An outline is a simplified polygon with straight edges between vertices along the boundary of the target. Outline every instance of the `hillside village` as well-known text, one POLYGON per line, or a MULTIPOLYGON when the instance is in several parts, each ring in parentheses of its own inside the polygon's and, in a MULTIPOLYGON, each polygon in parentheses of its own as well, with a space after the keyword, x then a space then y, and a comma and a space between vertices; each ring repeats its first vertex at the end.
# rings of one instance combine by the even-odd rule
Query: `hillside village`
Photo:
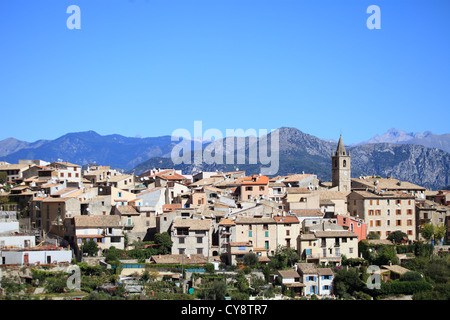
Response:
POLYGON ((27 298, 52 297, 50 293, 66 294, 66 298, 100 299, 105 297, 152 299, 318 299, 366 299, 398 295, 413 296, 417 299, 440 293, 438 283, 448 285, 448 256, 450 204, 450 191, 432 190, 393 177, 365 176, 351 179, 351 156, 345 147, 341 136, 335 152, 330 155, 331 182, 320 181, 314 173, 294 173, 284 176, 246 175, 246 171, 224 172, 199 172, 190 176, 171 168, 156 168, 135 176, 101 165, 86 166, 60 161, 51 163, 41 160, 21 160, 16 164, 0 163, 0 234, 1 298, 27 298), (60 270, 69 265, 78 265, 82 271, 81 289, 71 290, 51 279, 53 273, 60 280, 69 277, 60 270), (430 273, 411 262, 424 257, 445 263, 444 282, 435 279, 436 273, 430 273), (370 291, 364 284, 373 273, 366 272, 370 265, 376 265, 383 284, 379 290, 370 291), (344 290, 342 285, 354 269, 361 286, 344 290), (407 289, 396 289, 401 282, 410 284, 407 289))

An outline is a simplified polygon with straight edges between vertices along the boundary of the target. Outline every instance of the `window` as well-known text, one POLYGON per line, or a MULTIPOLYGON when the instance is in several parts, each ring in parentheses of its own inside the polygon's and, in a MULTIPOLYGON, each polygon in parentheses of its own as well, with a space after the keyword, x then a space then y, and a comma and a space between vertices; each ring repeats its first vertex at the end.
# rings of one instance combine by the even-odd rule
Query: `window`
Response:
POLYGON ((407 209, 407 213, 408 215, 412 215, 412 209, 407 209))
POLYGON ((269 249, 269 241, 265 241, 265 249, 269 249))
POLYGON ((401 215, 401 209, 397 209, 396 211, 396 215, 401 215))
POLYGON ((246 186, 248 187, 245 187, 245 191, 251 191, 254 189, 250 186, 246 186))
POLYGON ((343 159, 343 167, 346 167, 346 163, 347 164, 345 159, 344 161, 343 159))
POLYGON ((407 226, 412 226, 412 220, 410 219, 408 220, 407 221, 407 226))
POLYGON ((197 248, 197 254, 203 254, 203 248, 197 248))
POLYGON ((369 210, 369 215, 374 215, 374 210, 369 210))
POLYGON ((376 220, 376 226, 379 227, 381 226, 381 220, 376 220))
POLYGON ((413 234, 412 230, 407 230, 407 235, 413 235, 413 234))
POLYGON ((375 213, 377 215, 381 215, 381 210, 376 210, 375 213))
POLYGON ((379 203, 379 199, 377 199, 376 202, 377 205, 381 204, 379 203))
POLYGON ((111 237, 111 243, 120 243, 121 241, 121 237, 111 237))
POLYGON ((203 238, 201 237, 197 237, 197 243, 203 243, 203 238))
POLYGON ((268 224, 263 224, 263 230, 268 230, 268 224))
POLYGON ((401 200, 400 199, 396 199, 396 204, 398 204, 396 205, 401 204, 401 200))
POLYGON ((390 226, 390 220, 387 220, 387 226, 390 226))
POLYGON ((189 229, 187 228, 177 228, 177 235, 189 235, 189 229))
POLYGON ((369 203, 371 205, 373 205, 373 200, 370 200, 369 203))
POLYGON ((396 226, 401 226, 401 220, 396 220, 396 226))
POLYGON ((370 220, 370 227, 373 227, 373 220, 370 220))
POLYGON ((290 230, 286 230, 286 236, 289 236, 290 234, 290 230))
POLYGON ((184 237, 180 237, 179 240, 179 244, 184 244, 185 242, 185 238, 184 237))
POLYGON ((265 237, 269 237, 269 232, 267 231, 265 231, 265 237))
POLYGON ((72 174, 70 173, 68 173, 68 177, 72 177, 72 174))
POLYGON ((266 190, 265 189, 265 187, 264 186, 260 186, 259 190, 262 191, 266 190))
POLYGON ((60 177, 64 177, 64 173, 62 171, 60 174, 60 177))
POLYGON ((249 231, 248 234, 249 237, 252 237, 252 231, 249 231))
POLYGON ((349 248, 349 253, 353 253, 353 248, 349 248))

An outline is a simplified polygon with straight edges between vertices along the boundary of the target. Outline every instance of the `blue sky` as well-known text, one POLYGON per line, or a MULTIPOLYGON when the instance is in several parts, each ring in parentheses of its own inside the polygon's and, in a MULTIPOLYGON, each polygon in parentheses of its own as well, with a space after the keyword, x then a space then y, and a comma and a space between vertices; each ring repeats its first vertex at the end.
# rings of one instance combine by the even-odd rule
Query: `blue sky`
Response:
POLYGON ((25 1, 21 0, 0 0, 0 104, 2 112, 1 139, 13 137, 23 140, 54 139, 68 132, 94 130, 101 134, 117 133, 127 136, 148 136, 170 135, 175 129, 184 128, 193 133, 195 120, 202 120, 203 129, 216 128, 225 133, 226 129, 275 129, 283 126, 294 127, 320 138, 337 140, 341 132, 346 143, 360 142, 394 127, 406 131, 448 133, 448 107, 450 95, 450 1, 348 0, 335 1, 311 0, 55 0, 25 1), (81 30, 69 30, 66 25, 68 5, 79 5, 81 12, 81 30), (381 30, 369 30, 366 25, 368 6, 375 4, 381 8, 381 30))

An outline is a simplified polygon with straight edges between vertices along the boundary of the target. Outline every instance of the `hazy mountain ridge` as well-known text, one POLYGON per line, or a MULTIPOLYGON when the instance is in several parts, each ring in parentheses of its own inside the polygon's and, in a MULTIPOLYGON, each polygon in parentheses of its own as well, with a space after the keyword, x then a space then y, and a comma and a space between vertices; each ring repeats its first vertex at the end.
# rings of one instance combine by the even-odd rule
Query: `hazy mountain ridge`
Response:
MULTIPOLYGON (((69 133, 54 140, 40 140, 33 143, 24 142, 11 138, 0 141, 0 152, 8 153, 2 157, 10 163, 17 163, 19 159, 39 159, 52 162, 59 159, 82 165, 88 163, 96 163, 122 169, 139 174, 149 169, 174 167, 182 170, 186 175, 199 170, 211 171, 223 171, 244 170, 249 174, 259 174, 264 166, 259 163, 255 165, 245 164, 208 164, 204 162, 195 165, 193 158, 191 164, 174 165, 170 159, 171 151, 178 141, 173 142, 170 136, 147 138, 131 138, 115 134, 103 136, 93 131, 69 133)), ((440 149, 407 143, 416 139, 425 139, 432 137, 431 133, 418 138, 402 139, 402 144, 384 143, 371 143, 347 146, 351 154, 352 168, 352 176, 369 175, 392 176, 396 178, 418 184, 428 188, 437 189, 450 185, 450 154, 440 149)), ((335 151, 338 142, 316 138, 295 128, 283 127, 277 130, 279 137, 279 175, 299 172, 314 173, 323 181, 331 181, 331 153, 335 151)), ((224 150, 236 154, 244 152, 248 159, 249 149, 258 147, 261 140, 249 140, 249 138, 237 137, 234 150, 224 150), (239 150, 237 141, 244 142, 239 150)), ((203 149, 225 144, 224 139, 202 144, 203 149)), ((270 147, 270 138, 273 133, 267 135, 270 147)))
POLYGON ((413 132, 408 132, 392 128, 382 135, 377 135, 369 140, 358 143, 353 145, 354 146, 373 143, 385 143, 408 144, 413 144, 422 145, 431 148, 437 148, 445 151, 450 153, 450 134, 435 134, 430 131, 420 132, 415 133, 413 132))

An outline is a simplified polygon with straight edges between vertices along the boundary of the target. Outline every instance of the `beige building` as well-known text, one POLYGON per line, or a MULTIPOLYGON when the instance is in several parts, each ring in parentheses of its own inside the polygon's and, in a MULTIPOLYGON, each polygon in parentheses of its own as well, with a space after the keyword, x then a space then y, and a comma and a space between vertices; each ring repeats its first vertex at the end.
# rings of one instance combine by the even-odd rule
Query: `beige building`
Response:
POLYGON ((282 201, 284 205, 284 209, 288 212, 293 210, 308 209, 316 209, 320 208, 320 197, 319 193, 311 191, 307 189, 298 190, 294 193, 288 193, 282 201))
POLYGON ((380 239, 386 239, 389 234, 394 231, 401 231, 408 235, 409 240, 416 239, 415 199, 415 196, 404 192, 378 192, 378 193, 367 191, 352 191, 348 196, 348 210, 351 216, 357 217, 364 220, 367 224, 367 233, 374 232, 380 236, 380 239))
POLYGON ((446 224, 446 216, 450 214, 450 207, 437 204, 438 203, 428 200, 416 200, 415 214, 416 222, 416 240, 424 240, 420 232, 423 227, 426 223, 430 223, 435 226, 441 226, 446 224))
POLYGON ((202 254, 206 256, 210 255, 209 251, 211 246, 211 233, 212 223, 210 219, 194 219, 177 217, 173 220, 173 224, 171 230, 171 238, 173 242, 172 249, 172 254, 202 254))
POLYGON ((236 181, 240 186, 240 199, 244 201, 247 200, 251 200, 251 199, 264 197, 268 198, 269 190, 269 177, 262 175, 252 175, 254 176, 240 178, 236 181))
POLYGON ((118 249, 123 250, 124 248, 124 234, 122 225, 121 225, 119 216, 110 215, 108 216, 77 216, 70 220, 72 224, 66 224, 67 230, 67 236, 70 240, 69 241, 77 245, 78 251, 86 241, 95 241, 100 249, 101 250, 107 249, 113 246, 118 249))
POLYGON ((61 180, 65 180, 69 182, 81 182, 82 180, 82 167, 79 165, 74 164, 67 162, 54 162, 49 165, 49 167, 56 169, 58 173, 58 179, 61 180))
POLYGON ((386 178, 382 178, 378 176, 360 176, 362 177, 352 179, 352 190, 369 190, 377 192, 387 191, 398 192, 405 192, 415 196, 417 198, 425 198, 425 194, 426 188, 417 185, 409 182, 403 181, 390 177, 386 178))
POLYGON ((283 246, 295 249, 297 249, 297 239, 300 233, 301 226, 299 221, 296 216, 275 216, 274 219, 276 223, 276 248, 283 246))
POLYGON ((302 259, 306 259, 307 262, 311 262, 326 263, 331 262, 340 264, 343 254, 348 258, 358 258, 358 238, 355 233, 348 231, 333 230, 331 231, 319 231, 304 233, 298 237, 298 253, 302 259))
POLYGON ((11 164, 7 163, 3 165, 0 165, 0 172, 6 172, 8 181, 10 181, 19 180, 24 178, 23 173, 31 167, 35 165, 33 164, 11 164))
POLYGON ((236 242, 243 242, 248 243, 252 246, 254 251, 258 251, 267 256, 273 255, 277 248, 277 226, 276 221, 272 218, 243 217, 237 217, 235 221, 236 225, 236 242))

